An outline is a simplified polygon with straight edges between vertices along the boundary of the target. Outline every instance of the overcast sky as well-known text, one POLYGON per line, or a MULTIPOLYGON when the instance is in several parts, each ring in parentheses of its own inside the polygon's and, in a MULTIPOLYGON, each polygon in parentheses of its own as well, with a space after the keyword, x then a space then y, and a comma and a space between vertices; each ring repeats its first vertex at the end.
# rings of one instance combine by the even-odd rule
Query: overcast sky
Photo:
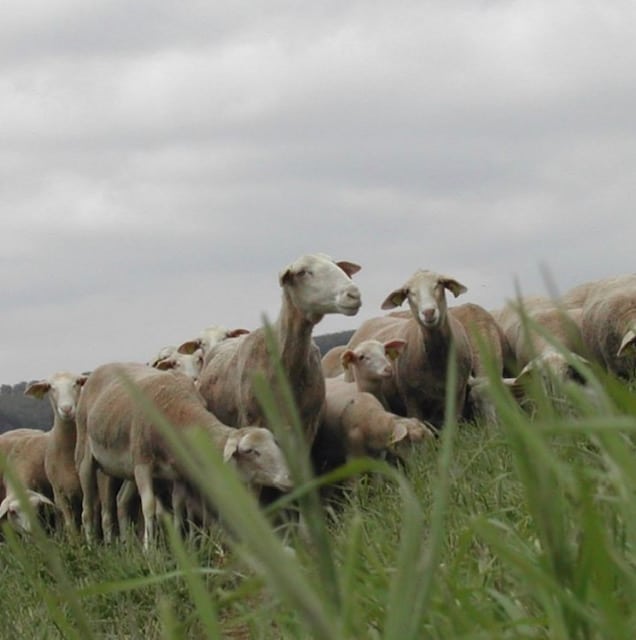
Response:
POLYGON ((526 294, 546 293, 546 270, 561 290, 596 277, 635 271, 636 220, 636 4, 633 0, 425 1, 358 2, 345 0, 244 2, 125 0, 3 0, 0 38, 0 383, 43 378, 58 370, 84 371, 111 360, 148 360, 163 346, 188 340, 209 324, 255 329, 264 313, 274 320, 280 304, 278 271, 303 253, 319 251, 363 265, 355 278, 363 293, 363 307, 357 317, 327 316, 314 333, 355 328, 363 319, 379 314, 382 299, 421 266, 455 277, 469 289, 456 303, 472 301, 494 309, 514 294, 516 280, 526 294))

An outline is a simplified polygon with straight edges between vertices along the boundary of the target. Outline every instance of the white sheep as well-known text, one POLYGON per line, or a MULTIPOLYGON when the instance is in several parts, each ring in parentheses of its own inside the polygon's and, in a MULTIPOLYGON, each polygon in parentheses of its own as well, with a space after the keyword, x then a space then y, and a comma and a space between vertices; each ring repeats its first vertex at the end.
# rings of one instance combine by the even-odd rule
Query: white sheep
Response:
POLYGON ((342 353, 347 349, 347 344, 342 345, 338 345, 328 350, 321 359, 321 368, 325 378, 336 377, 342 374, 343 370, 341 358, 342 353))
MULTIPOLYGON (((140 496, 144 523, 144 548, 148 547, 154 536, 156 516, 160 509, 152 482, 163 479, 178 483, 188 479, 187 471, 180 466, 163 434, 131 394, 131 384, 160 411, 176 432, 182 435, 197 427, 204 430, 223 454, 224 460, 233 462, 246 483, 255 487, 274 486, 281 490, 291 489, 290 473, 283 456, 270 431, 254 427, 235 429, 227 426, 205 408, 205 403, 191 380, 182 375, 175 375, 136 363, 111 363, 99 367, 91 373, 83 389, 77 413, 79 439, 76 457, 83 494, 82 522, 88 541, 94 538, 94 514, 96 499, 96 472, 98 467, 110 476, 134 482, 140 496)), ((131 483, 125 485, 125 498, 117 497, 123 501, 130 496, 131 483)))
POLYGON ((53 411, 54 421, 49 434, 44 462, 46 473, 52 487, 55 504, 61 513, 67 530, 73 532, 77 531, 81 510, 81 489, 74 460, 74 454, 76 442, 76 410, 82 387, 88 376, 63 371, 55 373, 48 378, 31 384, 25 389, 25 395, 32 396, 41 399, 47 394, 53 411))
POLYGON ((460 322, 447 313, 446 289, 457 296, 466 291, 466 287, 454 279, 431 271, 417 270, 403 286, 390 293, 382 304, 383 310, 400 306, 406 299, 410 307, 410 314, 403 312, 369 320, 363 323, 350 339, 349 346, 354 347, 363 341, 372 338, 382 341, 393 339, 401 339, 407 342, 394 363, 395 375, 382 386, 392 411, 425 422, 430 421, 438 427, 443 423, 449 358, 452 343, 455 343, 457 380, 454 396, 458 415, 462 415, 465 402, 468 378, 472 367, 472 357, 466 332, 460 322))
POLYGON ((389 408, 388 402, 384 394, 382 387, 383 382, 393 376, 393 363, 406 344, 404 340, 396 339, 383 342, 373 339, 361 342, 353 348, 345 348, 341 355, 341 365, 344 370, 342 377, 346 382, 355 382, 358 391, 371 393, 381 402, 385 409, 389 408))
POLYGON ((182 343, 177 349, 178 353, 191 354, 199 349, 203 352, 204 364, 207 362, 208 355, 217 344, 225 340, 238 337, 249 333, 248 330, 239 328, 233 329, 228 329, 221 325, 210 325, 202 330, 197 338, 182 343))
POLYGON ((510 346, 517 365, 517 380, 521 380, 535 371, 539 370, 545 382, 551 381, 581 380, 579 373, 570 363, 570 359, 575 358, 582 362, 586 362, 580 327, 582 310, 574 308, 566 308, 549 299, 540 297, 529 297, 510 302, 501 309, 493 313, 503 331, 510 346), (556 342, 558 347, 536 330, 533 325, 540 327, 556 342))
POLYGON ((636 274, 622 276, 602 281, 596 286, 590 288, 582 309, 581 328, 583 340, 592 357, 613 374, 628 379, 636 376, 636 274))
POLYGON ((183 353, 178 351, 177 347, 173 346, 168 346, 161 349, 149 365, 160 370, 170 370, 180 372, 197 381, 203 367, 204 361, 204 352, 202 348, 198 348, 191 353, 183 353))
MULTIPOLYGON (((349 316, 357 314, 361 304, 360 290, 350 279, 361 267, 349 262, 336 262, 324 254, 312 254, 303 256, 282 270, 278 277, 283 299, 279 315, 272 327, 279 349, 283 369, 288 376, 308 443, 312 441, 321 418, 325 396, 325 385, 318 348, 312 340, 312 330, 325 314, 339 313, 349 316)), ((252 377, 255 372, 262 372, 274 394, 278 393, 274 367, 268 354, 264 328, 259 328, 246 335, 219 343, 212 352, 200 378, 200 390, 210 408, 224 423, 236 426, 253 424, 267 428, 266 417, 252 387, 252 377)))

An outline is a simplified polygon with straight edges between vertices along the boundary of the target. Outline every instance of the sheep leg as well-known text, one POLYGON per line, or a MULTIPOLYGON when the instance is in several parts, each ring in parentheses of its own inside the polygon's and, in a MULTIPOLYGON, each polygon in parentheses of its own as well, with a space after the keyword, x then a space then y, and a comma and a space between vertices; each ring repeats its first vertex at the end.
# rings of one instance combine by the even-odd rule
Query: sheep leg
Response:
POLYGON ((155 540, 155 523, 157 515, 157 500, 154 492, 151 466, 148 464, 137 464, 134 469, 134 477, 141 500, 142 512, 144 520, 144 527, 143 546, 144 550, 148 550, 151 542, 155 540))
POLYGON ((127 539, 130 529, 131 524, 130 511, 130 504, 137 492, 136 484, 131 480, 125 480, 122 485, 117 495, 116 501, 117 503, 117 516, 120 535, 123 539, 127 539))
POLYGON ((98 470, 96 474, 97 487, 101 506, 101 523, 104 542, 108 544, 112 542, 113 534, 113 513, 112 513, 114 497, 114 488, 115 478, 104 473, 98 470))
POLYGON ((97 492, 97 482, 96 478, 97 466, 91 452, 87 450, 81 461, 78 471, 83 496, 82 499, 82 524, 87 542, 92 543, 95 537, 94 516, 94 508, 97 492))
POLYGON ((61 512, 65 530, 72 535, 77 534, 77 528, 75 518, 70 500, 59 488, 53 487, 54 502, 61 512))

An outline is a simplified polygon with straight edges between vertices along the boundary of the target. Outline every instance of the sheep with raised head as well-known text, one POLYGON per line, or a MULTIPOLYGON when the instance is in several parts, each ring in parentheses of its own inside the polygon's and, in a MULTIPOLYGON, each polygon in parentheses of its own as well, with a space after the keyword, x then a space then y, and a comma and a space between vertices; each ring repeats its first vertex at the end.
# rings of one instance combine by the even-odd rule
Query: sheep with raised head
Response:
POLYGON ((82 387, 88 376, 62 371, 55 373, 46 379, 32 383, 25 389, 25 395, 42 399, 47 394, 53 411, 54 419, 48 438, 44 462, 46 473, 52 487, 55 504, 62 515, 66 529, 74 532, 78 529, 81 510, 81 489, 74 460, 77 433, 76 424, 76 410, 82 387))
POLYGON ((633 378, 636 374, 636 273, 600 281, 596 286, 590 288, 581 312, 581 331, 584 343, 591 356, 610 372, 622 378, 633 378))
POLYGON ((176 375, 136 363, 112 363, 100 366, 91 373, 83 389, 77 412, 78 432, 82 434, 83 450, 78 447, 76 457, 83 494, 82 522, 88 541, 94 537, 94 512, 96 500, 96 472, 98 468, 110 476, 134 482, 140 496, 144 525, 144 548, 148 547, 154 537, 155 523, 159 508, 153 482, 162 479, 177 483, 188 480, 187 471, 181 467, 164 435, 133 395, 131 388, 135 388, 160 411, 177 435, 183 436, 193 428, 201 428, 223 454, 224 461, 233 462, 245 482, 255 487, 274 486, 281 490, 291 489, 289 470, 282 453, 269 430, 250 426, 239 429, 230 428, 208 411, 192 380, 182 375, 176 375))
MULTIPOLYGON (((310 254, 301 257, 282 270, 279 275, 279 283, 282 289, 282 305, 277 320, 271 325, 280 355, 282 367, 289 380, 308 443, 312 441, 321 419, 325 397, 325 385, 319 350, 312 338, 313 327, 327 314, 356 315, 361 305, 360 291, 350 278, 360 269, 359 265, 344 261, 337 262, 325 254, 310 254)), ((219 343, 213 350, 200 378, 200 390, 210 408, 224 423, 236 426, 253 424, 267 428, 267 420, 251 384, 254 372, 262 372, 274 394, 278 394, 275 369, 268 353, 264 328, 259 328, 246 335, 219 343)))
POLYGON ((461 323, 449 314, 445 294, 448 289, 456 297, 466 291, 466 287, 453 278, 425 270, 418 270, 400 287, 391 292, 382 304, 382 309, 392 309, 408 301, 411 315, 401 312, 365 321, 350 339, 349 346, 354 347, 363 341, 372 338, 382 341, 401 338, 406 344, 394 362, 394 375, 383 384, 383 389, 392 411, 440 426, 443 424, 449 359, 452 345, 454 343, 457 378, 454 396, 458 416, 463 414, 468 380, 472 366, 472 357, 467 335, 461 323))

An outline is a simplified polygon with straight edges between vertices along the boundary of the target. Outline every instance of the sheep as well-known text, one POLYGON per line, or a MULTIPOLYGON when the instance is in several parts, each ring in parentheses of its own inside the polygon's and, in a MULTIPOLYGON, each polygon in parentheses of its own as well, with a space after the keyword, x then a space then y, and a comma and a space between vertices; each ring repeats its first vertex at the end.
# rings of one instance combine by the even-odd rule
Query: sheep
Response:
POLYGON ((76 442, 76 410, 82 387, 88 377, 61 370, 53 374, 47 379, 32 383, 25 389, 25 395, 42 399, 47 393, 55 416, 48 440, 44 462, 46 473, 53 490, 54 501, 62 516, 66 530, 73 533, 77 531, 79 524, 81 501, 81 489, 74 461, 74 453, 76 442))
POLYGON ((514 303, 509 303, 499 310, 493 313, 506 337, 513 353, 517 367, 517 380, 522 379, 536 369, 540 370, 544 378, 548 377, 557 380, 564 381, 569 379, 580 380, 580 376, 563 352, 564 349, 582 362, 586 362, 580 330, 581 316, 581 309, 555 306, 555 302, 546 298, 534 297, 521 299, 514 303), (561 345, 562 349, 557 348, 547 339, 528 324, 527 320, 541 327, 561 345))
MULTIPOLYGON (((31 533, 32 529, 32 524, 30 519, 24 509, 22 504, 17 496, 10 494, 5 497, 0 503, 0 526, 5 520, 15 529, 20 533, 31 533)), ((32 490, 26 489, 27 500, 35 511, 38 517, 46 518, 47 512, 51 512, 55 513, 55 504, 47 497, 42 494, 32 490)))
POLYGON ((235 338, 249 333, 248 330, 239 328, 230 330, 220 325, 210 325, 202 330, 197 338, 182 343, 177 349, 178 352, 184 354, 193 354, 198 348, 203 352, 204 364, 207 362, 208 356, 214 347, 219 343, 227 339, 235 338))
POLYGON ((636 375, 636 274, 605 280, 595 287, 591 287, 582 309, 581 330, 583 340, 592 358, 601 364, 609 372, 619 377, 630 379, 636 375))
POLYGON ((387 411, 373 394, 358 390, 356 382, 348 382, 340 378, 331 378, 326 380, 326 398, 324 414, 312 447, 312 459, 316 473, 323 473, 330 470, 352 458, 361 456, 384 457, 387 453, 401 458, 404 444, 413 445, 433 436, 433 431, 425 424, 414 418, 406 418, 387 411))
MULTIPOLYGON (((96 473, 98 467, 110 476, 134 482, 140 495, 144 524, 143 545, 146 550, 154 537, 156 516, 160 509, 152 481, 163 479, 178 483, 187 479, 185 470, 181 468, 164 436, 131 394, 129 385, 134 385, 163 415, 177 433, 183 435, 195 427, 203 429, 222 452, 225 462, 232 461, 246 483, 255 487, 274 486, 285 492, 291 488, 289 471, 283 456, 270 431, 257 427, 232 428, 224 424, 205 408, 205 403, 192 381, 185 376, 161 371, 138 363, 109 363, 96 368, 90 375, 84 387, 78 407, 77 416, 79 438, 75 454, 83 493, 82 522, 87 540, 93 540, 96 473)), ((123 502, 131 493, 131 483, 124 483, 124 498, 118 497, 123 502)))
POLYGON ((162 370, 168 370, 179 371, 196 381, 197 381, 203 367, 204 361, 204 352, 202 348, 198 348, 191 353, 183 353, 178 351, 177 347, 173 346, 169 346, 161 349, 153 361, 148 364, 153 367, 162 370))
POLYGON ((401 339, 407 342, 394 363, 394 376, 383 384, 383 389, 392 411, 425 422, 429 421, 438 426, 443 425, 447 378, 447 372, 451 343, 455 343, 457 384, 454 394, 458 415, 463 415, 468 379, 472 365, 472 357, 466 332, 460 322, 448 314, 445 291, 449 290, 456 297, 466 291, 466 287, 454 279, 431 271, 418 270, 400 287, 389 294, 381 305, 382 310, 400 306, 407 299, 410 307, 410 318, 403 313, 365 320, 349 341, 349 347, 354 347, 367 339, 373 338, 383 341, 389 339, 401 339))
MULTIPOLYGON (((6 448, 5 458, 12 467, 14 478, 27 492, 28 498, 32 506, 38 510, 42 507, 51 507, 53 494, 50 483, 45 470, 45 456, 51 433, 38 430, 21 429, 19 434, 14 434, 11 445, 6 448)), ((31 531, 31 524, 19 501, 15 485, 3 474, 3 483, 6 488, 6 494, 0 504, 0 520, 7 519, 20 531, 27 532, 31 531)))
POLYGON ((392 363, 398 356, 406 344, 404 340, 399 339, 387 341, 383 343, 377 340, 372 339, 361 342, 354 349, 346 348, 341 355, 341 363, 344 370, 343 379, 348 382, 355 382, 358 391, 369 392, 381 402, 385 409, 390 408, 382 388, 382 382, 393 375, 393 368, 392 363))
MULTIPOLYGON (((282 366, 289 380, 308 444, 312 442, 319 425, 325 399, 325 381, 322 373, 319 349, 312 340, 312 330, 325 314, 338 313, 353 317, 362 305, 360 291, 350 278, 361 268, 357 265, 346 261, 336 262, 326 254, 309 254, 299 258, 280 272, 279 283, 282 288, 282 306, 278 317, 272 327, 273 333, 277 340, 282 366)), ((246 335, 219 343, 211 353, 211 357, 200 376, 200 390, 207 402, 207 406, 225 423, 234 426, 254 425, 268 427, 266 417, 252 388, 253 372, 263 372, 272 391, 277 394, 275 370, 268 353, 264 328, 259 328, 246 335)))

